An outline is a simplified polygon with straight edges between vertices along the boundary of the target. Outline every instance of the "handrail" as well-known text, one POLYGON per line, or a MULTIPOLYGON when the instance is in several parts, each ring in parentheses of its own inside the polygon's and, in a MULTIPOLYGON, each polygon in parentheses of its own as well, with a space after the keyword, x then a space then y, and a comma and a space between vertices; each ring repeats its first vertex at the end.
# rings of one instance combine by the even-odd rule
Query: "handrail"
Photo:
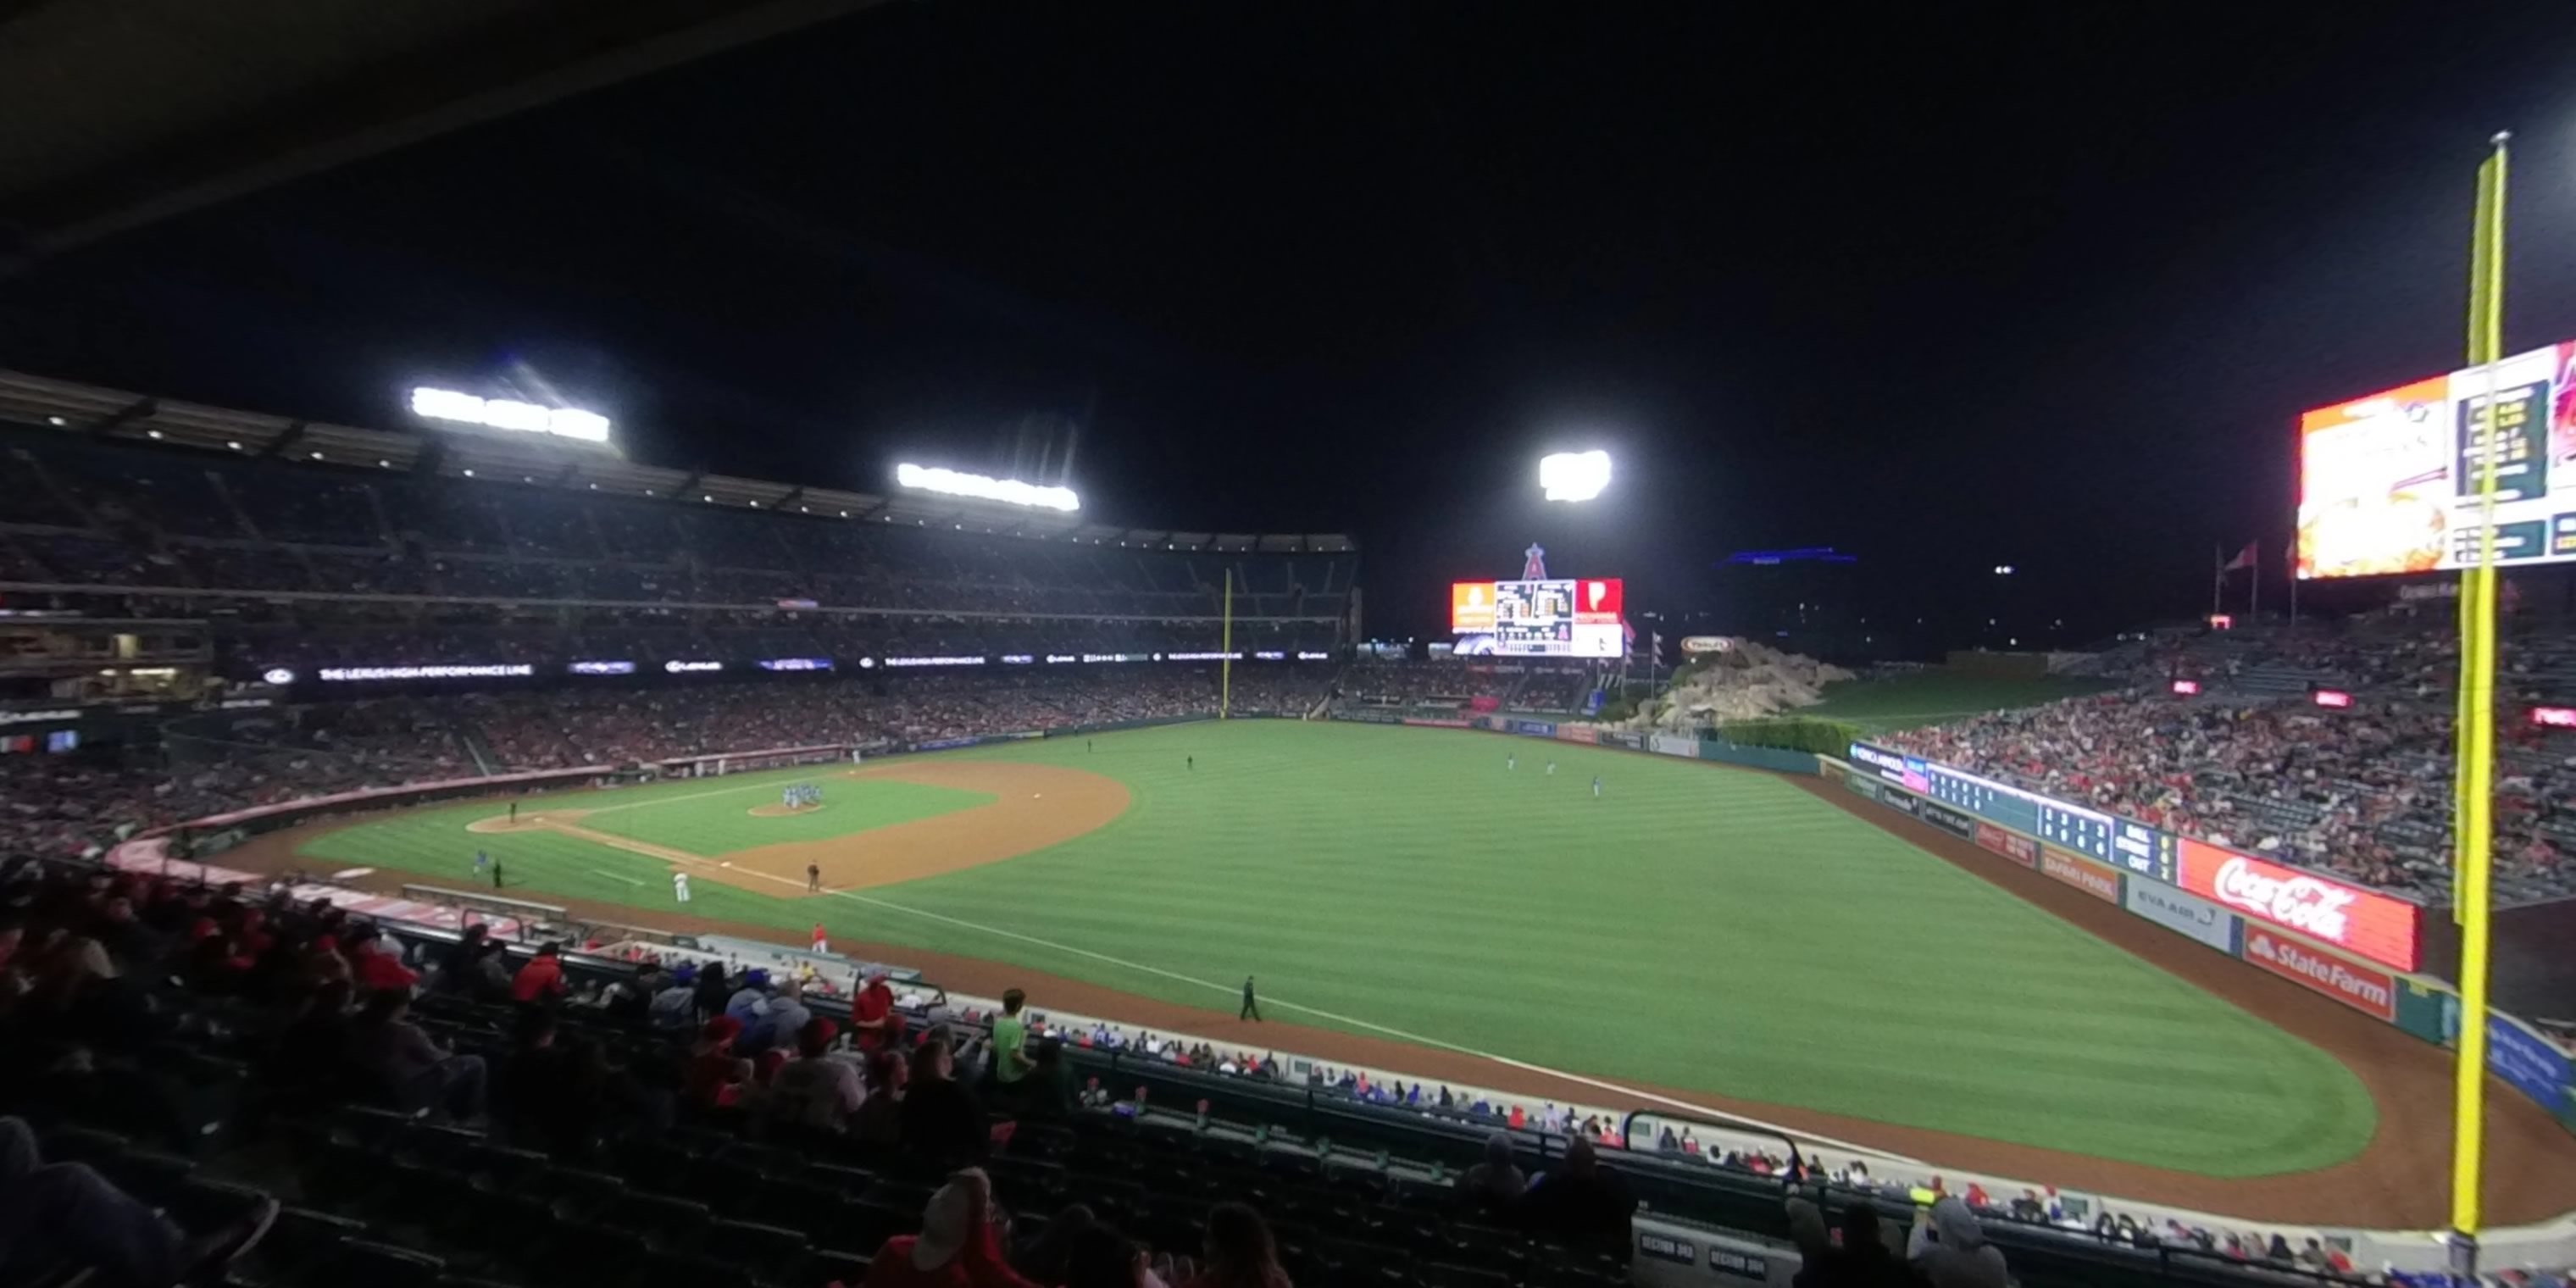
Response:
MULTIPOLYGON (((1620 1123, 1620 1146, 1625 1151, 1638 1152, 1632 1140, 1635 1122, 1642 1117, 1665 1119, 1710 1126, 1718 1129, 1780 1140, 1787 1149, 1791 1167, 1789 1179, 1805 1179, 1806 1161, 1795 1140, 1779 1128, 1725 1115, 1638 1109, 1629 1112, 1620 1123)), ((1649 1150, 1641 1153, 1651 1155, 1661 1151, 1649 1150)))

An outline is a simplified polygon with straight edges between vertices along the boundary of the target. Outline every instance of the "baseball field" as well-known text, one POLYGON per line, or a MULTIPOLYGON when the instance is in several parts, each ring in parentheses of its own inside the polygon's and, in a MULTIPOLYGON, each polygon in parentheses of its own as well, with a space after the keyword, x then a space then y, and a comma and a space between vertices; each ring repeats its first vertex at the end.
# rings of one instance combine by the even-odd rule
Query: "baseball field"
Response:
MULTIPOLYGON (((998 964, 1038 980, 1069 980, 1149 1001, 1222 1011, 1199 1031, 1233 1031, 1231 996, 1256 974, 1270 1020, 1418 1046, 1429 1056, 1614 1082, 1737 1109, 1750 1105, 2016 1146, 2216 1179, 2299 1173, 2353 1161, 2372 1141, 2379 1112, 2361 1077, 2325 1050, 1780 776, 1610 750, 1443 730, 1234 720, 898 759, 526 799, 515 823, 496 801, 422 808, 289 837, 308 868, 366 867, 461 886, 486 852, 517 896, 619 905, 798 940, 818 920, 839 940, 998 964), (819 787, 820 805, 788 810, 779 789, 795 782, 819 787), (675 903, 673 873, 690 874, 690 903, 675 903)), ((1275 1023, 1244 1040, 1291 1045, 1275 1023)))

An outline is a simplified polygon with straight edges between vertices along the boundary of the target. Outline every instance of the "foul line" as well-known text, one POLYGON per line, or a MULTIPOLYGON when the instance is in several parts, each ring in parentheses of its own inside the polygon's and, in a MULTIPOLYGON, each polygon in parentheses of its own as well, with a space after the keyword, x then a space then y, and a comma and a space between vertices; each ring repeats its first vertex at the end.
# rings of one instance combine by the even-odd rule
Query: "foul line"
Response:
MULTIPOLYGON (((1560 1070, 1292 1002, 1264 997, 1273 1006, 1384 1034, 1414 1044, 1485 1060, 1520 1071, 1551 1077, 1604 1091, 1639 1097, 1671 1107, 1745 1123, 1828 1146, 1913 1165, 1928 1166, 1918 1159, 1717 1109, 1617 1083, 1560 1070)), ((848 891, 834 890, 831 895, 1114 965, 1228 995, 1234 994, 1234 987, 1014 931, 993 927, 848 891)), ((787 884, 802 884, 755 871, 750 874, 787 884)))
POLYGON ((584 869, 589 873, 628 883, 634 886, 641 886, 646 883, 637 879, 597 869, 584 869))
POLYGON ((585 815, 645 808, 755 790, 777 790, 776 783, 752 783, 701 792, 664 797, 643 801, 609 805, 585 810, 585 815))

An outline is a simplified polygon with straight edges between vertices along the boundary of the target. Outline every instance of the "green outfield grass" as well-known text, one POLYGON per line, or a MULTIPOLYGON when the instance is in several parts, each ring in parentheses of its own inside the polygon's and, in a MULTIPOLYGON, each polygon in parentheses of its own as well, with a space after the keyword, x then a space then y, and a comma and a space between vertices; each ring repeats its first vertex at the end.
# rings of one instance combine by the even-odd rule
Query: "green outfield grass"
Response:
POLYGON ((2114 688, 2110 682, 2094 678, 2059 676, 2020 678, 1956 675, 1939 668, 1885 679, 1841 681, 1825 686, 1821 705, 1796 709, 1783 714, 1843 720, 1878 732, 1911 728, 1998 710, 2037 705, 2114 688))
MULTIPOLYGON (((1008 862, 823 900, 785 900, 703 882, 691 912, 803 930, 820 906, 833 933, 988 958, 1179 1002, 1225 1009, 1245 973, 1258 974, 1271 1016, 1384 1036, 1390 1031, 1551 1067, 2225 1176, 2305 1170, 2354 1157, 2373 1133, 2376 1111, 2357 1077, 2321 1051, 1773 776, 1653 756, 1452 731, 1243 720, 1066 740, 1017 743, 950 755, 1065 765, 1117 777, 1133 794, 1131 809, 1102 830, 1008 862)), ((457 877, 479 842, 506 842, 512 881, 525 889, 670 906, 663 864, 566 837, 463 833, 487 806, 441 808, 360 825, 307 844, 307 854, 457 877)), ((621 823, 683 848, 695 812, 740 814, 793 775, 760 775, 737 796, 676 800, 704 783, 636 790, 621 823)), ((881 807, 831 796, 834 809, 795 822, 852 827, 881 807)))

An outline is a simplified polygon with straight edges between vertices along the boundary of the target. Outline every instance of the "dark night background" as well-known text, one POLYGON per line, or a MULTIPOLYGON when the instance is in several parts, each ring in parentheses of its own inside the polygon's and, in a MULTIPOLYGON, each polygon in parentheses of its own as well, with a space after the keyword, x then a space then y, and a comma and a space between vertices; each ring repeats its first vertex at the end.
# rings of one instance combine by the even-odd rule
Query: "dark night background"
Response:
POLYGON ((364 425, 408 426, 399 392, 422 378, 472 387, 519 370, 612 417, 638 460, 878 491, 894 458, 1007 471, 1020 429, 1080 425, 1072 481, 1102 522, 1232 531, 1348 531, 1361 540, 1372 634, 1439 630, 1447 579, 1510 576, 1534 536, 1558 574, 1628 575, 1631 610, 1732 610, 1713 565, 1733 549, 1830 544, 1858 555, 1860 609, 1966 643, 1999 593, 1992 565, 2016 565, 2007 611, 2073 642, 2206 607, 2211 548, 2262 537, 2278 602, 2297 412, 2460 365, 2472 172, 2493 129, 2517 131, 2508 350, 2576 335, 2576 106, 2564 9, 2343 4, 1784 7, 1361 4, 1242 7, 898 4, 108 239, 0 280, 0 365, 185 398, 364 425), (1622 474, 1601 502, 1576 512, 1537 501, 1535 456, 1590 445, 1612 450, 1622 474))

